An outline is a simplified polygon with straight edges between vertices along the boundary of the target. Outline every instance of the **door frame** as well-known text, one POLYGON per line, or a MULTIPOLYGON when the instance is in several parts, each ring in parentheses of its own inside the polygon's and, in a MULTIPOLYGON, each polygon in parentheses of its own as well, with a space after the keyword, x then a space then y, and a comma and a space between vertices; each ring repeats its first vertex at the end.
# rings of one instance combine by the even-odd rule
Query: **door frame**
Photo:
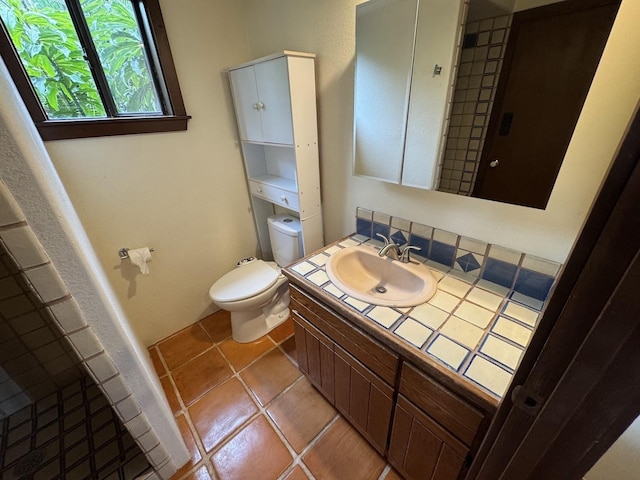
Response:
POLYGON ((528 347, 465 480, 478 480, 554 478, 568 480, 581 478, 640 413, 640 382, 628 380, 640 378, 640 349, 633 348, 639 341, 640 296, 637 292, 639 283, 640 213, 637 207, 640 203, 640 112, 638 108, 556 286, 528 347))

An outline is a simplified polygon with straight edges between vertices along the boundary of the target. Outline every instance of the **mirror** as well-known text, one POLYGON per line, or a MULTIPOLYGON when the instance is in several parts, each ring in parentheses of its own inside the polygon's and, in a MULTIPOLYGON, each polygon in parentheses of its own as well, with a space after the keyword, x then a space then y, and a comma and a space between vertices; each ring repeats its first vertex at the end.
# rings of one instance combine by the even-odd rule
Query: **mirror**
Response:
POLYGON ((374 0, 357 6, 354 174, 400 184, 539 208, 545 208, 619 5, 619 1, 602 2, 583 0, 530 0, 530 9, 513 14, 514 1, 470 0, 467 18, 460 38, 456 25, 450 26, 451 65, 457 65, 450 105, 447 90, 436 93, 434 78, 445 83, 454 68, 444 65, 440 78, 433 73, 433 60, 424 63, 424 58, 432 58, 433 30, 430 38, 423 37, 421 24, 428 16, 431 27, 445 25, 450 17, 442 17, 444 7, 434 0, 419 0, 416 19, 402 28, 385 20, 387 12, 410 0, 374 0), (402 33, 405 46, 412 43, 406 37, 411 30, 415 32, 411 56, 413 63, 407 68, 409 53, 389 50, 389 46, 400 49, 399 39, 402 33), (394 83, 389 80, 388 71, 398 65, 394 83), (384 55, 396 63, 385 68, 384 55), (395 106, 394 114, 387 114, 388 103, 395 106), (452 48, 462 38, 460 50, 452 48), (372 23, 369 16, 380 17, 372 23))
POLYGON ((373 0, 356 6, 356 69, 354 123, 354 174, 388 182, 423 188, 433 188, 436 183, 438 159, 443 140, 443 121, 450 89, 462 4, 461 0, 373 0))

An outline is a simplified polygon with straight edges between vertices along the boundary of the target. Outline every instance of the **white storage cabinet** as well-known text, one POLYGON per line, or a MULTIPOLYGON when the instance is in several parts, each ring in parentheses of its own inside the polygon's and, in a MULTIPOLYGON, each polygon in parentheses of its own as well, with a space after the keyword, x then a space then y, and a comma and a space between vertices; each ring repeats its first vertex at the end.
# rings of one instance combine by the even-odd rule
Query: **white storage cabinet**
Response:
POLYGON ((292 213, 301 219, 304 255, 324 246, 321 208, 314 62, 315 54, 285 51, 228 69, 249 191, 262 254, 267 259, 272 258, 266 218, 275 213, 292 213))

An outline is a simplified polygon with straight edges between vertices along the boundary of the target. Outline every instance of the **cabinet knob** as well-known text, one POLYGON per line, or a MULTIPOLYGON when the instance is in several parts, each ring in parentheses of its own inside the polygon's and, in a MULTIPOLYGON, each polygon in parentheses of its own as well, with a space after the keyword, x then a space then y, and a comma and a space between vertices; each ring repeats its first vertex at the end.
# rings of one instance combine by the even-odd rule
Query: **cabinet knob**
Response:
POLYGON ((254 103, 253 105, 252 103, 252 107, 254 110, 258 110, 260 108, 258 103, 254 103))
POLYGON ((265 107, 264 103, 260 102, 257 103, 257 108, 260 109, 264 109, 265 107))
POLYGON ((499 159, 495 158, 497 159, 492 160, 489 164, 491 168, 496 168, 499 164, 499 159))
POLYGON ((262 192, 262 188, 261 187, 257 187, 257 192, 260 193, 262 192))
POLYGON ((281 199, 283 202, 288 204, 288 200, 286 196, 282 195, 281 198, 281 199))

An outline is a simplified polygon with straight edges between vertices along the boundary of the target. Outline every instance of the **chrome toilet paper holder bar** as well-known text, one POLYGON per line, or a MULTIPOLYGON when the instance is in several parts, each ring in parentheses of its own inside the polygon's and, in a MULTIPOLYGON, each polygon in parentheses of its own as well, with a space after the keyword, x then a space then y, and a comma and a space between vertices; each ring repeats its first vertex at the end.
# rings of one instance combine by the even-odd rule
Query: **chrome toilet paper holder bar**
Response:
MULTIPOLYGON (((123 260, 129 258, 129 253, 128 255, 129 248, 125 247, 123 247, 118 251, 119 257, 123 260)), ((150 247, 149 250, 151 252, 155 252, 155 249, 150 247)))

